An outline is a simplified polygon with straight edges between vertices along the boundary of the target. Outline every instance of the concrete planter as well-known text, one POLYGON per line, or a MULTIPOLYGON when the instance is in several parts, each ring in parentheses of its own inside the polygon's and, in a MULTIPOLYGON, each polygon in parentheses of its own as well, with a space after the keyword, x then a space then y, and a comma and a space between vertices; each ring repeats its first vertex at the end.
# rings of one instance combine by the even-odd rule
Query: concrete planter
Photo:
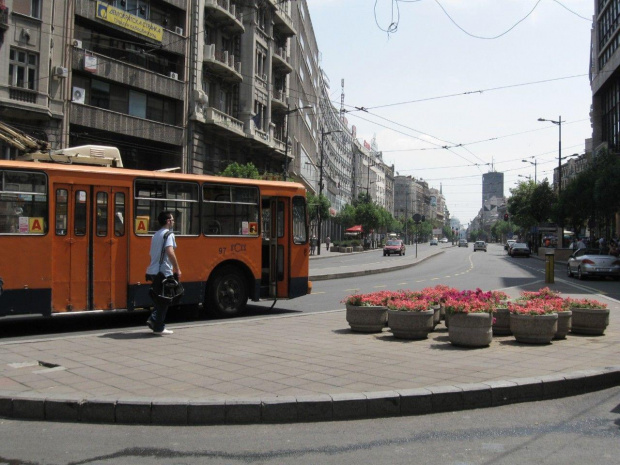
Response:
POLYGON ((450 343, 457 346, 472 347, 486 347, 491 343, 493 334, 492 326, 493 316, 489 313, 455 313, 450 315, 449 338, 450 343))
POLYGON ((558 325, 558 314, 554 313, 541 315, 526 315, 515 313, 511 313, 510 318, 510 328, 515 338, 518 342, 534 344, 547 344, 551 342, 557 331, 558 325))
POLYGON ((363 252, 364 248, 361 246, 354 246, 353 248, 353 252, 363 252))
POLYGON ((368 333, 372 333, 381 332, 386 325, 387 321, 387 307, 383 306, 357 306, 346 304, 346 319, 350 326, 352 331, 368 333))
POLYGON ((572 308, 572 321, 571 332, 576 334, 593 335, 603 335, 605 330, 609 323, 609 309, 576 308, 572 308))
POLYGON ((558 312, 558 326, 557 331, 553 339, 556 340, 565 339, 567 335, 571 328, 572 320, 572 311, 568 311, 558 312))
POLYGON ((434 314, 434 310, 430 309, 426 311, 406 311, 388 310, 388 324, 395 338, 414 340, 426 339, 433 328, 434 314))
POLYGON ((433 321, 433 327, 437 326, 440 323, 441 319, 441 305, 432 305, 431 308, 432 308, 434 312, 433 321))
POLYGON ((512 335, 510 328, 510 310, 506 307, 499 307, 494 311, 492 315, 495 321, 492 326, 493 335, 500 336, 507 336, 512 335))

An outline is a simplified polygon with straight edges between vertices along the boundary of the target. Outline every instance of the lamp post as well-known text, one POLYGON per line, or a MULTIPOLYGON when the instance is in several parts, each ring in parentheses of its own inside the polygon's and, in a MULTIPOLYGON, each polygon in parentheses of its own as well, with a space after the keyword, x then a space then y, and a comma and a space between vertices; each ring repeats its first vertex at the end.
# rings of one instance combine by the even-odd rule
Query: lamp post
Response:
POLYGON ((289 161, 288 157, 289 137, 289 132, 288 115, 295 112, 299 111, 299 110, 311 108, 312 107, 308 105, 301 107, 297 107, 293 109, 289 109, 289 105, 287 103, 287 109, 284 113, 285 117, 286 130, 285 137, 285 156, 283 174, 283 178, 286 182, 287 178, 289 161))
POLYGON ((320 163, 319 168, 320 173, 319 182, 319 204, 317 207, 318 231, 318 256, 321 252, 322 230, 321 232, 322 222, 322 218, 320 213, 320 209, 322 200, 323 184, 324 157, 324 140, 325 136, 334 133, 344 132, 341 130, 333 130, 331 131, 321 131, 320 163))
MULTIPOLYGON (((559 130, 558 151, 558 201, 561 194, 562 184, 562 164, 561 135, 561 130, 562 120, 560 115, 557 121, 543 118, 538 118, 538 121, 545 122, 550 122, 558 126, 559 130)), ((562 213, 560 210, 560 245, 562 249, 564 246, 564 241, 563 224, 562 213)))
POLYGON ((533 157, 530 158, 534 158, 534 160, 533 162, 529 160, 523 159, 522 162, 529 163, 535 167, 535 177, 534 175, 535 184, 537 184, 537 160, 533 157))

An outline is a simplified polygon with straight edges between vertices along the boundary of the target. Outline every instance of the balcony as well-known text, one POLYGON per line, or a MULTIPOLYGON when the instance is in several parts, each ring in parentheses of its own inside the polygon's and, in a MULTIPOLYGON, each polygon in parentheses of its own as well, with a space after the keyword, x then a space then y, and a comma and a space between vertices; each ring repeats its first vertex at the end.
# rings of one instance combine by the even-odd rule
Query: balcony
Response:
MULTIPOLYGON (((181 80, 177 80, 122 61, 117 60, 89 51, 88 54, 97 57, 98 63, 96 75, 132 87, 136 87, 144 89, 148 89, 152 92, 179 100, 184 100, 184 82, 181 80)), ((77 70, 84 70, 84 63, 85 51, 74 49, 72 56, 72 69, 77 70)))
POLYGON ((287 74, 292 72, 293 68, 289 61, 286 48, 282 47, 274 48, 273 55, 272 54, 273 59, 272 61, 273 67, 287 74))
POLYGON ((235 61, 235 56, 224 50, 216 50, 215 44, 206 44, 204 48, 204 64, 207 69, 225 80, 236 82, 242 82, 243 78, 241 72, 241 61, 235 61))
POLYGON ((36 91, 18 87, 9 87, 9 99, 27 103, 36 104, 37 102, 37 98, 38 92, 36 91))
POLYGON ((274 89, 272 93, 272 110, 287 110, 286 96, 286 92, 280 89, 274 89))
POLYGON ((82 104, 71 103, 70 123, 75 125, 84 126, 112 133, 145 139, 153 141, 182 146, 184 142, 184 131, 182 127, 174 126, 108 110, 82 104))
POLYGON ((205 120, 206 124, 211 125, 215 132, 226 137, 236 136, 241 139, 245 139, 246 135, 244 131, 244 123, 213 107, 209 107, 206 109, 205 120))
POLYGON ((293 25, 293 21, 291 17, 288 12, 288 6, 291 4, 288 2, 282 2, 280 1, 275 3, 275 13, 273 18, 274 22, 274 28, 281 33, 286 36, 292 36, 296 35, 296 31, 293 25))
POLYGON ((7 8, 3 10, 0 10, 0 30, 4 31, 8 29, 9 27, 9 9, 7 8))
POLYGON ((230 0, 205 0, 205 13, 208 18, 211 19, 221 27, 232 33, 240 34, 245 31, 242 21, 241 12, 237 10, 236 5, 231 4, 230 0))

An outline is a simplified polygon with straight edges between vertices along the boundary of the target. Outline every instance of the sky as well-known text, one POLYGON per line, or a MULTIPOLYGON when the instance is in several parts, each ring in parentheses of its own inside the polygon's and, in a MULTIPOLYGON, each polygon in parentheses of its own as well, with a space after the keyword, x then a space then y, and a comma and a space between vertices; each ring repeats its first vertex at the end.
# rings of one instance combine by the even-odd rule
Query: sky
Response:
POLYGON ((466 225, 477 215, 482 205, 482 174, 493 170, 504 173, 504 195, 510 197, 510 189, 529 178, 552 183, 554 168, 558 166, 559 126, 550 122, 539 122, 538 118, 561 121, 562 159, 576 153, 584 153, 586 139, 591 138, 590 116, 591 92, 589 81, 590 45, 594 0, 307 0, 313 27, 321 56, 320 65, 330 80, 331 100, 340 108, 343 78, 347 124, 356 126, 358 139, 370 141, 374 136, 386 164, 394 164, 396 173, 424 179, 430 187, 441 188, 451 217, 466 225))

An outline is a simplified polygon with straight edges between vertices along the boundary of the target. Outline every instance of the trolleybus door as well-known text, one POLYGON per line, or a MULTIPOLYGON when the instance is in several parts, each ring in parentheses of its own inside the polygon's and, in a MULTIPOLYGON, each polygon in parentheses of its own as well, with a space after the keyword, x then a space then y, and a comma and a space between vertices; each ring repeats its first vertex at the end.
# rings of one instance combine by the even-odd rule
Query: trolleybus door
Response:
POLYGON ((289 272, 289 255, 285 251, 289 251, 290 237, 290 232, 289 207, 290 199, 286 198, 273 198, 271 202, 270 255, 270 297, 288 298, 289 272))
POLYGON ((55 204, 55 217, 53 255, 53 300, 52 305, 55 312, 119 308, 126 308, 127 258, 127 235, 125 229, 125 203, 127 199, 127 189, 78 185, 55 184, 54 188, 55 204))

